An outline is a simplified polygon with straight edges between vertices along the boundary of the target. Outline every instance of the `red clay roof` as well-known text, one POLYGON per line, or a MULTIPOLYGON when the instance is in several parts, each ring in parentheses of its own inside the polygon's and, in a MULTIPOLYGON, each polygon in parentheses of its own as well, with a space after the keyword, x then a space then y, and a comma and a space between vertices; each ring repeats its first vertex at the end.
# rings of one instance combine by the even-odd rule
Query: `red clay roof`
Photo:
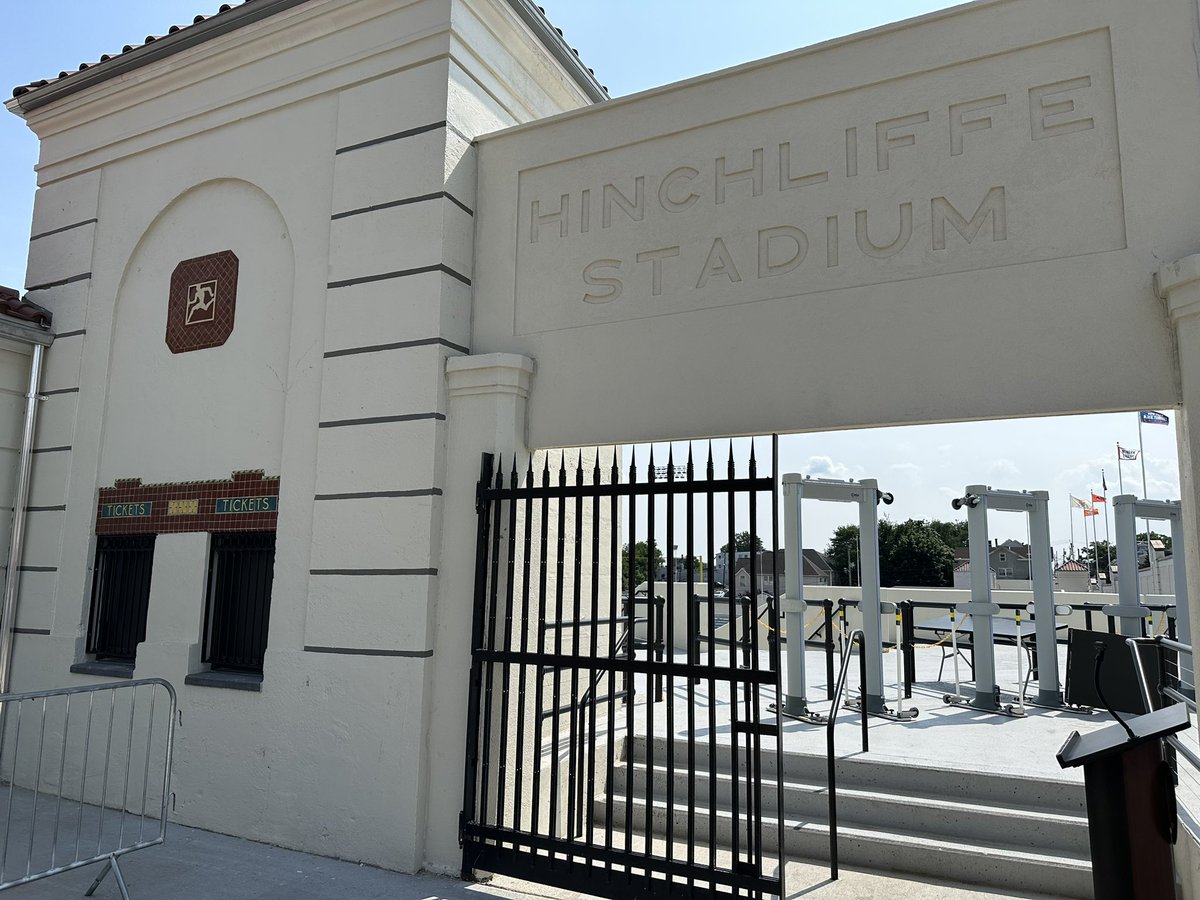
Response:
MULTIPOLYGON (((15 87, 11 93, 15 99, 44 87, 57 83, 95 67, 100 66, 139 50, 144 47, 210 20, 223 17, 231 11, 262 0, 245 0, 235 4, 223 3, 216 13, 211 15, 196 15, 190 24, 172 25, 164 35, 147 35, 142 43, 125 44, 120 53, 102 55, 97 62, 81 62, 75 69, 60 71, 57 77, 35 81, 15 87)), ((546 23, 556 32, 563 43, 575 57, 579 56, 578 50, 566 44, 562 31, 551 24, 543 7, 535 7, 546 23)), ((587 68, 587 72, 595 77, 594 70, 587 68)), ((608 88, 601 86, 606 95, 608 88)))
POLYGON ((39 305, 28 301, 22 301, 17 290, 0 285, 0 315, 2 315, 48 328, 53 320, 50 311, 39 305))
POLYGON ((167 36, 175 34, 207 20, 221 15, 236 7, 255 2, 257 0, 245 0, 240 4, 222 4, 216 13, 210 16, 200 15, 195 16, 191 24, 173 25, 167 30, 166 35, 148 35, 142 43, 126 44, 118 54, 104 54, 95 62, 81 62, 75 69, 60 71, 57 77, 35 81, 28 84, 15 87, 12 92, 14 97, 18 97, 37 89, 70 77, 93 67, 103 64, 116 57, 127 54, 167 36))

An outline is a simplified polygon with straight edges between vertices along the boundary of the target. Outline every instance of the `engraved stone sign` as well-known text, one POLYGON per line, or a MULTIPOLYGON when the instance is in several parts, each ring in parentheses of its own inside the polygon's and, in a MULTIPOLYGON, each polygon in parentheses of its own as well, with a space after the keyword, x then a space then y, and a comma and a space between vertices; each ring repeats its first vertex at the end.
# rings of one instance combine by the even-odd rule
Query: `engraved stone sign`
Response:
POLYGON ((1099 30, 698 126, 679 133, 521 171, 516 214, 516 334, 526 334, 791 297, 832 290, 1121 249, 1126 240, 1109 32, 1099 30))

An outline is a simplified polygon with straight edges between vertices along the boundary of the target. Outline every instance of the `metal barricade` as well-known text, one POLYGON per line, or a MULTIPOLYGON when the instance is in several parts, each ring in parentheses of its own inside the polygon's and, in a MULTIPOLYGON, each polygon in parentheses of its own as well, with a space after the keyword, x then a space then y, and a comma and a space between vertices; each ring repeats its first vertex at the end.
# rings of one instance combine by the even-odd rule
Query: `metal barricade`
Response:
POLYGON ((90 897, 111 870, 124 900, 130 897, 117 859, 126 854, 164 842, 166 825, 177 700, 174 688, 165 680, 154 678, 0 695, 0 796, 3 838, 0 848, 0 891, 96 863, 105 865, 85 895, 90 897))

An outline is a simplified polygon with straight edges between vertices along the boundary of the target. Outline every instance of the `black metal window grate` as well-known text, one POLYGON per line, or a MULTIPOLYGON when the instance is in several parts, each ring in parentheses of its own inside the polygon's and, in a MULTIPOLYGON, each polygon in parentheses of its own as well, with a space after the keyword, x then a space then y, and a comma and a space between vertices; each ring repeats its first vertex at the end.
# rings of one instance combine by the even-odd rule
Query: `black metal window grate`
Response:
POLYGON ((272 532, 217 533, 212 535, 205 628, 204 659, 213 669, 261 673, 267 641, 276 534, 272 532))
POLYGON ((87 651, 98 659, 133 662, 138 644, 144 640, 150 591, 155 534, 140 535, 100 536, 97 540, 87 651))

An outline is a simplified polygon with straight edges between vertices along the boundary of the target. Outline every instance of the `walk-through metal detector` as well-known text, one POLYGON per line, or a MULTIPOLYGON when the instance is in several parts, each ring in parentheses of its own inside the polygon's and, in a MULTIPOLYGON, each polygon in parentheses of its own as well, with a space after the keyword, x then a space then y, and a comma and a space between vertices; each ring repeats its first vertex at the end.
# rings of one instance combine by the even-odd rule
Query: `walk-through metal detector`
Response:
MULTIPOLYGON (((784 503, 786 594, 781 605, 787 625, 787 683, 781 715, 814 723, 825 723, 825 717, 809 709, 806 698, 804 620, 806 605, 803 595, 803 570, 801 508, 803 499, 856 503, 859 510, 859 535, 861 598, 859 609, 862 616, 864 640, 862 650, 866 658, 865 704, 868 714, 898 720, 916 718, 917 710, 890 709, 883 698, 881 615, 878 547, 878 503, 892 503, 892 494, 878 490, 877 480, 844 481, 806 477, 796 473, 787 473, 781 477, 784 503)), ((857 705, 848 699, 846 706, 857 705)))
MULTIPOLYGON (((1118 564, 1118 604, 1104 608, 1105 614, 1118 618, 1120 631, 1124 636, 1141 637, 1143 624, 1150 610, 1141 604, 1136 547, 1137 520, 1169 521, 1171 529, 1175 602, 1176 637, 1181 643, 1191 644, 1185 560, 1183 551, 1184 531, 1181 502, 1175 501, 1139 500, 1135 495, 1123 494, 1113 498, 1118 564), (1125 577, 1127 573, 1134 573, 1133 577, 1125 577)), ((1180 654, 1181 680, 1189 686, 1195 686, 1188 654, 1180 654)))
MULTIPOLYGON (((992 617, 1000 613, 1000 607, 992 601, 989 560, 988 509, 1027 513, 1030 545, 1030 574, 1034 599, 1033 606, 1038 666, 1039 691, 1036 699, 1023 701, 1035 706, 1056 709, 1065 707, 1059 677, 1048 508, 1049 494, 1045 491, 1020 491, 998 490, 985 485, 969 485, 964 496, 951 501, 955 509, 967 508, 968 514, 971 599, 963 611, 971 617, 975 683, 975 696, 968 705, 978 709, 1011 716, 1024 715, 1021 710, 1000 702, 1000 692, 995 680, 995 655, 992 617)), ((948 696, 948 702, 958 702, 957 696, 948 696)))

